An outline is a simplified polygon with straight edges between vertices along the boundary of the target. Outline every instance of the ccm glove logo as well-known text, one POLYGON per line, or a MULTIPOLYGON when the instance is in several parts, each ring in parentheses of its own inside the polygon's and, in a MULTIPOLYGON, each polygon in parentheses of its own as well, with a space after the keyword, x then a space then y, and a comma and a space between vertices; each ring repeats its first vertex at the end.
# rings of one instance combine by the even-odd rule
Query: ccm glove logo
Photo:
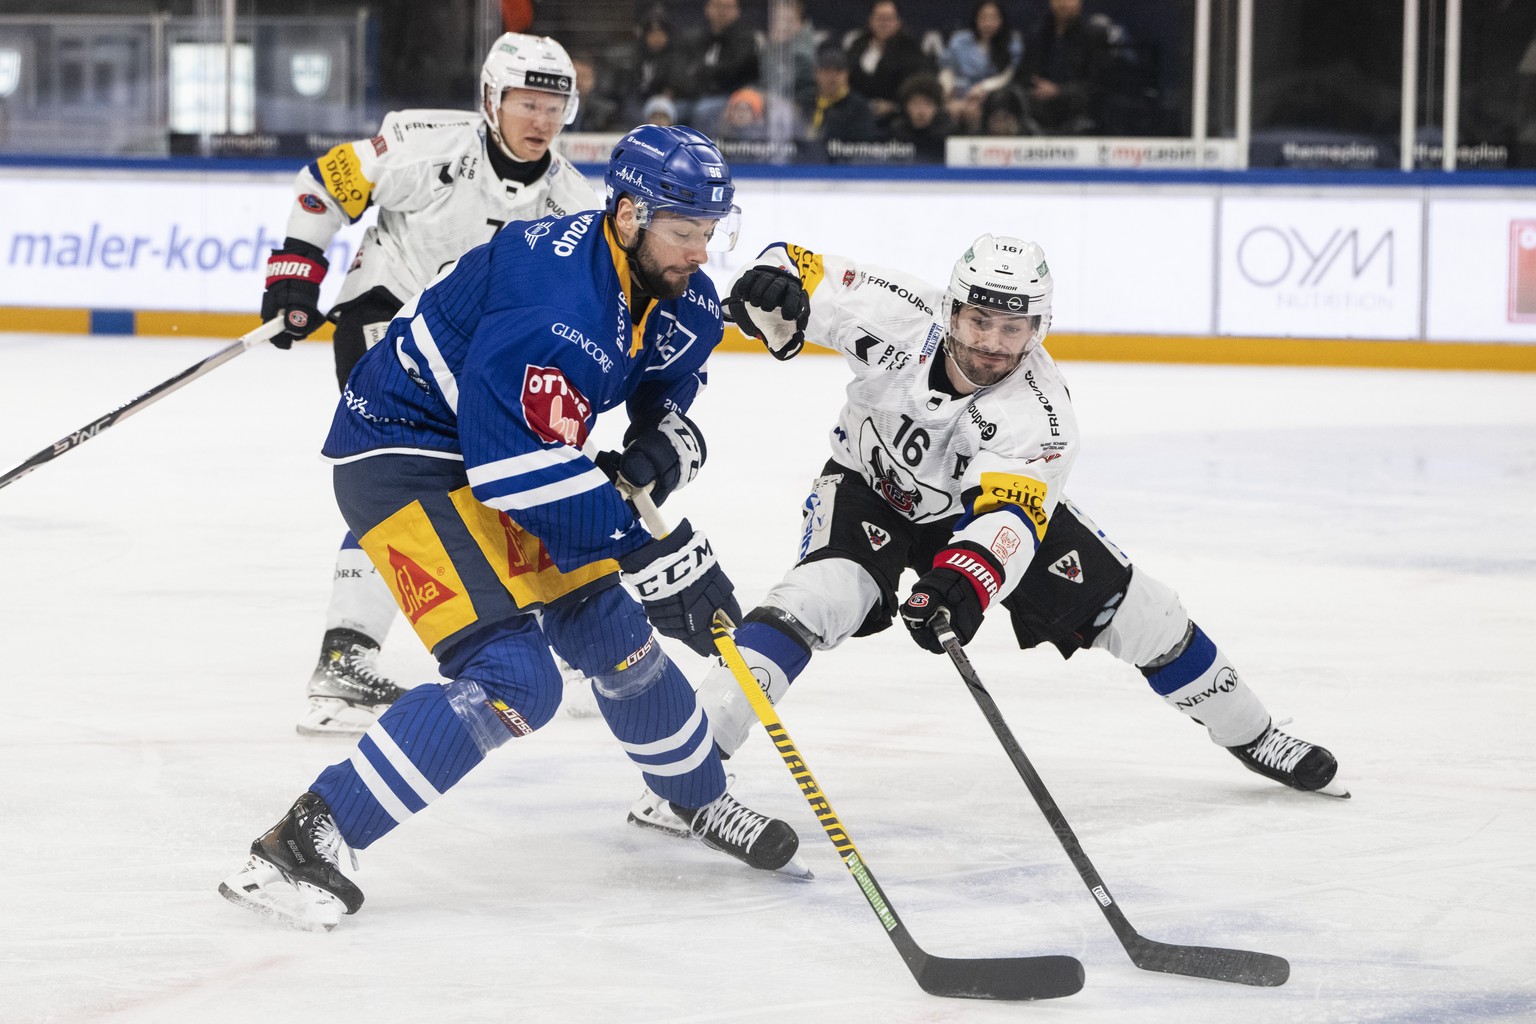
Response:
POLYGON ((699 570, 716 562, 715 557, 708 539, 696 533, 697 543, 685 549, 669 560, 659 560, 651 562, 645 569, 647 576, 631 580, 642 600, 672 596, 683 591, 699 570))

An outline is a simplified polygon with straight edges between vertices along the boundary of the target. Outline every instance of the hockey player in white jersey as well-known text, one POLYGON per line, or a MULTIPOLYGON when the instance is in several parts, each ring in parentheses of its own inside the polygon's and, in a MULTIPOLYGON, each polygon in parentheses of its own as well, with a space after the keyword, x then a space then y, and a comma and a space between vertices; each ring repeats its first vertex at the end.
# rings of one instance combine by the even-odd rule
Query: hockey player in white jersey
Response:
MULTIPOLYGON (((561 216, 601 206, 598 196, 572 164, 550 148, 558 133, 575 118, 579 101, 572 62, 559 43, 547 37, 507 33, 494 43, 481 70, 479 111, 407 110, 389 113, 375 137, 339 145, 298 172, 284 245, 269 258, 261 318, 285 317, 288 329, 273 342, 281 349, 310 334, 327 318, 335 323, 333 351, 338 382, 342 387, 360 356, 379 339, 402 304, 470 248, 488 242, 506 222, 561 216), (320 285, 327 272, 326 249, 339 229, 357 221, 370 206, 378 209, 377 223, 368 229, 328 316, 318 310, 320 285)), ((296 729, 302 734, 361 734, 403 690, 377 670, 376 656, 395 617, 395 601, 349 532, 337 557, 322 649, 308 688, 307 706, 296 729)))
MULTIPOLYGON (((1347 796, 1333 784, 1337 761, 1328 750, 1283 732, 1217 646, 1188 616, 1175 591, 1132 563, 1063 492, 1080 443, 1066 383, 1042 344, 1050 327, 1053 279, 1037 243, 983 234, 956 262, 947 288, 934 287, 901 272, 778 243, 737 276, 726 299, 726 314, 783 360, 797 354, 807 337, 842 353, 855 374, 831 438, 833 454, 806 500, 799 560, 737 629, 734 642, 771 701, 778 702, 815 652, 885 629, 897 614, 920 647, 942 653, 934 631, 935 614, 944 608, 961 643, 970 642, 989 607, 1002 606, 1022 648, 1051 643, 1065 656, 1092 646, 1137 667, 1164 702, 1199 723, 1248 769, 1297 789, 1347 796), (920 576, 903 602, 896 593, 905 568, 920 576)), ((757 718, 729 670, 720 666, 701 683, 700 700, 715 726, 716 742, 728 756, 745 740, 757 718)), ((637 824, 678 830, 654 798, 645 793, 630 814, 637 824)))

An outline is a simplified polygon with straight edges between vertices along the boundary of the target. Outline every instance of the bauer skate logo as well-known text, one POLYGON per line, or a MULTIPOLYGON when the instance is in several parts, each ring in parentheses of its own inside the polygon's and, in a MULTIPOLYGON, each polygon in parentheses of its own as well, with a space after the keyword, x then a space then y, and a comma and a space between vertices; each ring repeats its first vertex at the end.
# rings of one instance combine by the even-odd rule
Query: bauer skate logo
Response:
POLYGON ((386 547, 400 604, 408 619, 414 625, 423 615, 457 596, 456 592, 441 583, 417 563, 391 546, 386 547))
POLYGON ((1075 583, 1082 583, 1084 579, 1079 553, 1074 549, 1052 564, 1049 571, 1063 578, 1075 583))
POLYGON ((890 541, 890 533, 864 520, 861 524, 863 528, 871 549, 877 551, 884 547, 890 541))
POLYGON ((1095 897, 1103 906, 1107 907, 1111 905, 1113 901, 1102 885, 1095 885, 1091 891, 1095 897))
POLYGON ((526 368, 522 396, 524 418, 530 429, 546 442, 580 447, 585 442, 588 432, 588 420, 591 414, 591 403, 566 377, 562 371, 553 367, 530 366, 526 368))

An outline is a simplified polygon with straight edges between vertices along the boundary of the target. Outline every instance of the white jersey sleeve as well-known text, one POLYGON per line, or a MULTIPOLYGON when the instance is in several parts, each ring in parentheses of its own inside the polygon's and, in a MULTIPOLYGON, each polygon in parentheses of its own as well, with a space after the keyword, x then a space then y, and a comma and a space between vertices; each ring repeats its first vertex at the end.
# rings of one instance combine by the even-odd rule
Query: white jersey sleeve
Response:
POLYGON ((343 225, 355 222, 369 206, 379 207, 378 221, 366 233, 337 301, 343 302, 380 285, 404 302, 471 248, 487 242, 507 223, 568 214, 598 207, 598 195, 571 163, 552 151, 545 173, 529 183, 501 179, 491 164, 480 119, 473 111, 407 110, 387 114, 377 136, 340 145, 303 168, 295 181, 299 201, 289 220, 288 233, 323 248, 343 225))
POLYGON ((857 472, 900 513, 917 523, 946 522, 953 528, 953 543, 970 542, 992 553, 1005 570, 997 601, 1013 590, 1044 536, 1077 453, 1078 433, 1066 385, 1055 363, 1043 348, 1036 348, 1007 379, 969 395, 955 396, 944 380, 942 343, 950 320, 945 290, 899 271, 786 245, 763 256, 795 269, 812 300, 805 339, 841 352, 855 373, 831 440, 835 461, 857 472))

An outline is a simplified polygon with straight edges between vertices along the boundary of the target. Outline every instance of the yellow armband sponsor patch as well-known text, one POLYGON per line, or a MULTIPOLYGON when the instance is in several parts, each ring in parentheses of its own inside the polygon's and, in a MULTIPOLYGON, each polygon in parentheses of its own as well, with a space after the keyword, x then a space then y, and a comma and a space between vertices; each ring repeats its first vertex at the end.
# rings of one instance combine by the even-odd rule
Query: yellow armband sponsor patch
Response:
POLYGON ((316 162, 325 188, 340 205, 351 220, 356 221, 367 207, 374 183, 367 179, 363 172, 359 158, 351 143, 345 143, 332 149, 316 162))
POLYGON ((981 492, 975 501, 973 511, 977 516, 1007 505, 1012 505, 1022 509, 1033 526, 1038 540, 1043 539, 1048 523, 1048 518, 1043 507, 1048 490, 1044 482, 1031 478, 1002 473, 983 473, 980 477, 981 492))
POLYGON ((785 248, 790 258, 795 264, 802 286, 808 294, 813 294, 825 275, 822 256, 797 245, 786 244, 785 248))
POLYGON ((414 501, 359 537, 359 544, 382 575, 410 623, 429 650, 444 638, 477 621, 478 613, 450 556, 420 502, 414 501))

